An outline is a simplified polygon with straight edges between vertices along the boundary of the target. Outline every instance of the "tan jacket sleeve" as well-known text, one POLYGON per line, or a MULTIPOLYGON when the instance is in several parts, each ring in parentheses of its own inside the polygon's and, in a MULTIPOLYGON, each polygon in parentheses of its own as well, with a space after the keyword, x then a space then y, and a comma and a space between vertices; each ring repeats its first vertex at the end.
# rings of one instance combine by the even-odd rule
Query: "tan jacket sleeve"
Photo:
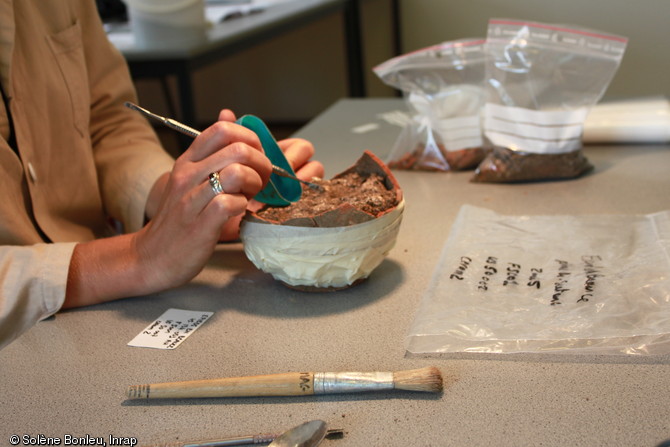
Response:
POLYGON ((0 301, 0 349, 8 344, 39 321, 52 315, 58 311, 64 303, 69 263, 76 243, 60 243, 56 244, 38 244, 24 247, 18 246, 0 246, 0 293, 3 297, 0 301))
MULTIPOLYGON (((3 173, 0 190, 9 197, 1 206, 0 237, 0 348, 40 320, 54 314, 64 302, 70 261, 75 243, 104 232, 85 231, 85 224, 104 222, 105 213, 122 222, 126 231, 135 231, 143 225, 146 201, 151 188, 158 177, 172 168, 174 160, 164 151, 150 125, 138 114, 124 107, 124 101, 136 101, 135 91, 123 57, 109 42, 101 24, 94 1, 51 1, 28 0, 14 3, 16 24, 15 51, 12 60, 12 79, 7 90, 8 97, 24 100, 11 102, 20 157, 6 144, 1 147, 3 158, 3 173), (69 224, 68 231, 48 232, 59 223, 69 224), (94 219, 79 218, 79 212, 96 214, 94 219), (68 241, 44 245, 44 233, 53 241, 68 241), (75 167, 61 171, 61 167, 68 164, 75 167)), ((10 16, 3 16, 0 23, 13 20, 10 16)))
POLYGON ((143 225, 146 201, 151 187, 160 175, 171 170, 174 160, 162 148, 152 128, 140 114, 125 107, 125 101, 137 102, 136 93, 123 57, 107 39, 95 8, 88 8, 88 16, 81 19, 83 35, 87 37, 83 42, 90 86, 91 104, 90 134, 100 182, 102 197, 107 213, 123 223, 127 232, 137 231, 143 225))

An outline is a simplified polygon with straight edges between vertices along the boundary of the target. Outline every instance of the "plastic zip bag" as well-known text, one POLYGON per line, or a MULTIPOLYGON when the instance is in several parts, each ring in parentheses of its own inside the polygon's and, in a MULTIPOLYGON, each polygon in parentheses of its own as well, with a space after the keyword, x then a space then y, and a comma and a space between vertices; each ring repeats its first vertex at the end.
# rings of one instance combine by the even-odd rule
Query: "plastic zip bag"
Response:
POLYGON ((487 37, 488 60, 487 65, 487 103, 484 108, 484 133, 493 146, 493 151, 477 168, 473 181, 486 182, 509 182, 578 177, 592 168, 581 149, 584 123, 591 107, 601 98, 618 68, 627 44, 626 38, 593 31, 538 23, 498 19, 491 19, 489 23, 487 37))
POLYGON ((475 168, 485 156, 481 126, 481 111, 485 101, 485 43, 483 39, 463 39, 443 43, 390 59, 374 68, 375 74, 385 83, 402 91, 414 120, 405 126, 392 149, 388 163, 390 168, 441 171, 475 168))
POLYGON ((428 290, 423 299, 407 339, 407 351, 414 354, 432 355, 457 352, 511 353, 520 352, 544 352, 616 354, 665 354, 670 352, 670 211, 646 215, 522 216, 506 216, 484 209, 466 205, 459 212, 428 290))

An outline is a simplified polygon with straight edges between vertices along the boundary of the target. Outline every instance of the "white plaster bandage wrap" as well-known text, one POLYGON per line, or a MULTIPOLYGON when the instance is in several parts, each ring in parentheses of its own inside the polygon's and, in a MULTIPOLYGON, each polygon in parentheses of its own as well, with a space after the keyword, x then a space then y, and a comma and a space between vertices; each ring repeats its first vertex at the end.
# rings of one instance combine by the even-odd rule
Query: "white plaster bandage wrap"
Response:
POLYGON ((371 221, 349 226, 329 228, 288 226, 244 221, 241 230, 241 237, 247 257, 261 270, 271 274, 274 278, 292 286, 335 287, 345 287, 362 278, 366 278, 383 260, 395 244, 401 221, 405 201, 401 201, 395 209, 380 217, 371 221))

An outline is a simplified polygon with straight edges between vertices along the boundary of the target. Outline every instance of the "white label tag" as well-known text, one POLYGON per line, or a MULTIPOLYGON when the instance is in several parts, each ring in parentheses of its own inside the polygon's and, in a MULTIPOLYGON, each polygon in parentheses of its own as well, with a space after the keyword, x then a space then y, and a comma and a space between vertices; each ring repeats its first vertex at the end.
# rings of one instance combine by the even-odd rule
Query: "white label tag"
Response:
POLYGON ((196 311, 174 309, 169 309, 127 344, 128 346, 153 348, 160 349, 174 349, 180 344, 209 318, 214 312, 196 311))
POLYGON ((515 107, 504 106, 488 103, 485 106, 485 117, 484 126, 486 135, 494 145, 523 152, 540 153, 564 153, 573 151, 582 147, 581 139, 585 120, 589 109, 585 107, 567 111, 539 111, 515 107))

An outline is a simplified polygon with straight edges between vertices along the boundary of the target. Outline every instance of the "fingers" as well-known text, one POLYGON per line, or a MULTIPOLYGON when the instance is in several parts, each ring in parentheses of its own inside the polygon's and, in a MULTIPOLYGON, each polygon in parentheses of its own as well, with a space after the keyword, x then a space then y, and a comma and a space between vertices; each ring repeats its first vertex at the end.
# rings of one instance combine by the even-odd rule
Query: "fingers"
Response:
POLYGON ((320 162, 316 161, 310 161, 304 165, 296 172, 296 176, 301 179, 306 181, 310 181, 315 178, 323 178, 325 171, 323 166, 320 162))
POLYGON ((232 122, 236 121, 236 118, 235 113, 228 109, 224 109, 219 112, 218 121, 225 121, 232 122))
POLYGON ((219 115, 220 121, 206 129, 176 161, 172 170, 160 188, 160 199, 150 222, 136 235, 135 248, 147 265, 156 287, 162 288, 180 284, 196 275, 210 256, 225 227, 236 225, 248 206, 249 200, 259 192, 270 177, 272 166, 262 149, 259 139, 254 132, 234 123, 235 115, 229 111, 222 111, 219 115), (209 174, 218 172, 222 191, 217 193, 210 183, 209 174))
MULTIPOLYGON (((249 200, 255 196, 268 181, 272 170, 271 163, 265 155, 257 135, 252 131, 231 121, 235 116, 233 112, 226 109, 219 113, 219 121, 205 130, 177 162, 175 170, 180 172, 189 179, 192 188, 202 183, 206 183, 211 172, 219 172, 222 189, 228 194, 240 194, 249 200)), ((314 177, 323 177, 324 169, 321 163, 310 160, 314 153, 314 146, 308 141, 297 137, 277 142, 300 179, 309 181, 314 177)))
POLYGON ((297 176, 303 180, 309 181, 315 177, 323 178, 324 174, 324 167, 319 161, 310 161, 315 151, 313 145, 307 140, 296 138, 291 138, 277 142, 284 153, 287 159, 295 171, 297 176))
MULTIPOLYGON (((246 210, 249 201, 244 194, 227 191, 222 182, 223 192, 216 194, 208 180, 187 192, 178 202, 167 210, 178 227, 184 229, 189 228, 197 221, 197 231, 210 232, 217 238, 221 227, 230 219, 243 214, 246 210)), ((187 235, 192 231, 186 230, 187 235)))
POLYGON ((182 165, 189 165, 193 172, 193 186, 203 181, 211 172, 220 172, 224 190, 236 193, 240 193, 249 198, 253 197, 269 179, 272 168, 271 164, 265 155, 258 137, 254 132, 242 126, 226 120, 234 119, 235 115, 229 110, 222 110, 219 116, 221 120, 206 129, 193 143, 178 161, 182 165))
POLYGON ((210 201, 215 200, 221 206, 225 206, 227 202, 218 196, 229 195, 238 196, 244 199, 243 203, 240 203, 241 208, 221 209, 228 216, 233 216, 245 211, 249 201, 261 190, 264 184, 261 178, 256 171, 248 166, 236 163, 228 165, 220 171, 215 171, 208 175, 208 179, 199 185, 191 192, 186 193, 187 201, 191 203, 195 211, 206 209, 210 201))
POLYGON ((218 202, 217 208, 223 211, 219 217, 224 220, 240 212, 238 208, 225 209, 224 205, 228 204, 232 205, 236 205, 232 198, 227 196, 236 196, 244 199, 244 207, 246 207, 247 199, 239 193, 227 192, 224 187, 222 192, 217 194, 211 185, 208 180, 189 191, 183 197, 183 206, 179 208, 174 208, 170 211, 186 216, 185 221, 193 219, 187 216, 198 216, 203 214, 208 208, 213 200, 218 202))
POLYGON ((313 145, 307 140, 296 138, 289 138, 278 142, 279 147, 283 151, 285 156, 295 171, 299 169, 313 156, 315 151, 313 145))
MULTIPOLYGON (((204 227, 212 229, 217 241, 230 241, 236 239, 239 233, 239 225, 250 201, 243 194, 234 194, 223 192, 212 197, 199 215, 204 227)), ((209 198, 213 192, 210 192, 209 198)))
MULTIPOLYGON (((211 173, 216 172, 220 173, 220 181, 224 191, 231 193, 240 193, 249 199, 259 192, 269 179, 272 169, 269 159, 261 152, 243 142, 233 142, 204 158, 194 161, 193 157, 183 156, 176 161, 171 177, 175 188, 184 192, 208 181, 211 173)), ((195 142, 188 151, 197 149, 195 142)))
POLYGON ((217 121, 201 133, 181 157, 193 162, 201 161, 224 148, 234 145, 243 145, 254 149, 262 154, 264 153, 258 136, 252 131, 244 127, 228 121, 217 121))
POLYGON ((242 194, 218 194, 211 200, 203 210, 201 215, 206 226, 208 221, 219 233, 224 222, 245 212, 248 201, 242 194), (222 221, 222 216, 225 216, 225 220, 222 221))
POLYGON ((219 173, 219 181, 224 192, 231 194, 241 194, 249 200, 253 197, 263 188, 264 182, 260 175, 251 167, 238 163, 225 166, 219 173))

